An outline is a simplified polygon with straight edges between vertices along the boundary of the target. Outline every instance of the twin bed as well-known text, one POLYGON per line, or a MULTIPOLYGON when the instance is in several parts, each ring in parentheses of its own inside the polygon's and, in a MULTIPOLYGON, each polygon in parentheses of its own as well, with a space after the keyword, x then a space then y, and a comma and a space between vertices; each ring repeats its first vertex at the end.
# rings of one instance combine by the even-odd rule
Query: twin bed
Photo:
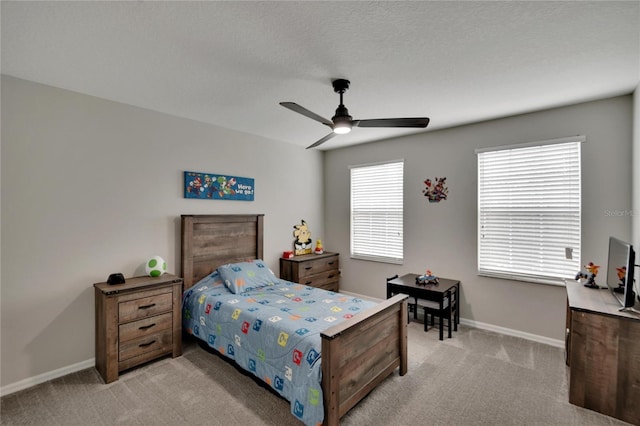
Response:
POLYGON ((407 373, 407 296, 399 295, 380 303, 374 303, 349 295, 331 292, 278 279, 262 261, 264 215, 182 215, 182 271, 184 283, 183 308, 183 331, 196 337, 263 381, 290 402, 293 415, 308 425, 324 424, 333 425, 382 381, 398 367, 400 376, 407 373))

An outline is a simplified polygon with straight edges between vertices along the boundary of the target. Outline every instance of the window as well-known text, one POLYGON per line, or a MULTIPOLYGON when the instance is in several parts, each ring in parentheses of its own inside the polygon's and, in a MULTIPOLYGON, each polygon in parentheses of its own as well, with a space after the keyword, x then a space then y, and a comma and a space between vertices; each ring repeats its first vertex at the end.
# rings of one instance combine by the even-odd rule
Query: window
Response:
POLYGON ((403 258, 403 160, 397 160, 392 162, 355 166, 350 166, 351 196, 351 258, 369 260, 392 263, 402 264, 403 258))
POLYGON ((581 176, 580 147, 585 137, 574 137, 530 144, 477 150, 478 172, 478 274, 482 275, 553 284, 563 284, 563 278, 574 278, 580 267, 581 219, 581 176))

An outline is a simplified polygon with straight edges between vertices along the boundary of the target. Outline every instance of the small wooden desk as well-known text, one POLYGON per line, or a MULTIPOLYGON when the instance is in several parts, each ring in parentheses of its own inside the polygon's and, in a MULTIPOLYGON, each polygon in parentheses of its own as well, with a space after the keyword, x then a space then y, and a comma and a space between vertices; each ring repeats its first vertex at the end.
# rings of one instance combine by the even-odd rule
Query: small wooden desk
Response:
MULTIPOLYGON (((451 296, 454 290, 457 292, 456 297, 459 297, 459 288, 460 282, 456 280, 444 278, 439 278, 439 283, 433 284, 420 285, 416 284, 416 278, 420 275, 416 274, 405 274, 405 275, 387 281, 387 298, 391 297, 395 294, 405 294, 415 298, 432 301, 439 304, 440 312, 444 307, 444 301, 448 300, 450 304, 452 303, 451 296)), ((453 321, 455 331, 459 322, 459 309, 455 309, 453 321)), ((440 340, 443 340, 443 318, 440 318, 439 330, 440 336, 440 340)), ((451 330, 449 330, 449 337, 451 337, 451 330)))

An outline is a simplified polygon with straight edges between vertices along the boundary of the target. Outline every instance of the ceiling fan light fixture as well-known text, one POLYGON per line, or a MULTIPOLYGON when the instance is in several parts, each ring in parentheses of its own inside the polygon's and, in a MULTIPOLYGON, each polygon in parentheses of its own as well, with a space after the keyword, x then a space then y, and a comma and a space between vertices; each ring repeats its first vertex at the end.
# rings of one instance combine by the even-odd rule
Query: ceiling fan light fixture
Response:
POLYGON ((331 118, 334 124, 333 129, 334 133, 339 134, 346 134, 350 132, 352 127, 352 118, 349 114, 347 109, 344 105, 340 104, 336 111, 336 114, 331 118))
POLYGON ((352 127, 351 122, 346 120, 344 121, 340 121, 336 122, 333 129, 334 133, 339 134, 346 134, 350 132, 352 127))

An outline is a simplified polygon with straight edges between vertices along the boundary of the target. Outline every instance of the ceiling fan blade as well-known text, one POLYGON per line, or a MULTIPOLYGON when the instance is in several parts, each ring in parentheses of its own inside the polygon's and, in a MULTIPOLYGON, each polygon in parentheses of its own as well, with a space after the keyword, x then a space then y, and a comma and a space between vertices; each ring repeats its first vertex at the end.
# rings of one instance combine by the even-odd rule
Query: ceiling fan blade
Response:
POLYGON ((328 134, 316 142, 306 148, 307 149, 313 148, 318 146, 322 144, 336 135, 334 132, 328 134))
POLYGON ((354 120, 354 126, 356 123, 358 127, 394 127, 417 128, 424 128, 428 125, 430 120, 426 117, 418 117, 414 118, 396 118, 378 119, 358 120, 354 120))
POLYGON ((280 105, 291 110, 321 123, 328 126, 333 129, 333 123, 329 120, 295 103, 291 102, 280 102, 280 105))

